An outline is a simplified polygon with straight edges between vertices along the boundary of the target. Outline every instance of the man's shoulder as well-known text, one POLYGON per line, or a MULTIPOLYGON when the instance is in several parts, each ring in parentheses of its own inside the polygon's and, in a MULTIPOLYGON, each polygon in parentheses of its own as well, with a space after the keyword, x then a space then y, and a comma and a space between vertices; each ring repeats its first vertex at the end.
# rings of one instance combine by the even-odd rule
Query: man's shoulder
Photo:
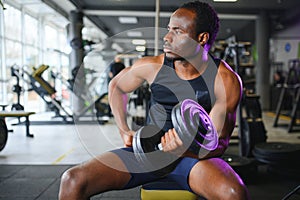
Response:
POLYGON ((157 73, 162 66, 164 58, 163 54, 158 56, 146 56, 139 59, 131 66, 131 72, 144 79, 147 80, 148 83, 152 83, 157 73))
POLYGON ((148 64, 146 65, 150 65, 154 64, 152 65, 162 64, 164 59, 164 54, 160 54, 162 55, 154 56, 146 56, 139 59, 135 62, 135 65, 143 65, 148 64))
POLYGON ((228 83, 228 85, 236 85, 240 87, 241 83, 241 80, 239 76, 229 64, 228 64, 223 60, 221 60, 219 67, 219 73, 221 76, 224 83, 228 83))

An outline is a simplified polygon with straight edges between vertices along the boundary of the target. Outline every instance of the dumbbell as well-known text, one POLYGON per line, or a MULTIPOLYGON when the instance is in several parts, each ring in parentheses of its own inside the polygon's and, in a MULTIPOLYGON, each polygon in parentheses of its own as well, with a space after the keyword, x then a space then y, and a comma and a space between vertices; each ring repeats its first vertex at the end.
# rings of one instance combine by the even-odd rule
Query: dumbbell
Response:
MULTIPOLYGON (((218 146, 218 134, 207 112, 196 102, 190 99, 187 99, 178 103, 172 110, 171 117, 173 125, 179 137, 182 141, 185 148, 186 149, 196 154, 200 157, 213 150, 218 146)), ((179 157, 167 152, 163 152, 160 142, 162 136, 166 133, 154 125, 149 125, 140 128, 136 133, 133 139, 133 147, 134 153, 137 159, 143 166, 147 170, 151 171, 160 176, 168 175, 176 166, 179 157)))
POLYGON ((159 147, 160 142, 162 136, 166 133, 158 127, 151 124, 146 126, 142 126, 135 134, 133 138, 133 148, 134 154, 139 163, 144 170, 152 173, 160 177, 162 177, 166 175, 175 169, 178 157, 173 154, 167 152, 163 152, 159 147))

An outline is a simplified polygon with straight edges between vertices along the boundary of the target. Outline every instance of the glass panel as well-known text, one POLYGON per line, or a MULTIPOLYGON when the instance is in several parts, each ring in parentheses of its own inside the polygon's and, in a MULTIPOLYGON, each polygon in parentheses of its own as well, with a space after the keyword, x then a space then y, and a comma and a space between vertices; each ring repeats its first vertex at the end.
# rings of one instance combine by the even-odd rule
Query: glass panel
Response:
POLYGON ((34 45, 32 46, 37 46, 38 42, 38 36, 37 38, 38 32, 38 21, 34 18, 28 15, 25 15, 25 39, 24 43, 27 44, 34 45))
POLYGON ((22 57, 21 44, 22 43, 9 40, 5 40, 6 44, 6 63, 8 67, 12 66, 12 65, 16 64, 20 66, 22 63, 22 57))
POLYGON ((30 46, 26 46, 24 47, 25 49, 25 63, 23 64, 30 66, 37 66, 38 64, 38 50, 35 48, 30 46))
POLYGON ((58 41, 57 30, 56 30, 53 28, 47 25, 45 27, 45 48, 48 49, 58 49, 58 41))
POLYGON ((8 38, 19 41, 21 41, 21 12, 13 7, 8 5, 6 5, 7 8, 4 13, 5 36, 8 38))
POLYGON ((60 44, 59 49, 60 51, 66 53, 66 54, 70 54, 70 53, 72 50, 68 42, 67 37, 67 33, 65 32, 60 32, 59 35, 59 46, 60 44))
MULTIPOLYGON (((11 71, 11 67, 15 65, 16 65, 19 67, 21 66, 22 62, 22 58, 21 43, 19 42, 17 42, 6 39, 5 42, 6 49, 5 53, 6 59, 6 76, 9 81, 7 83, 8 99, 8 103, 10 104, 17 103, 17 94, 11 90, 14 88, 14 84, 16 84, 16 77, 12 76, 11 71)), ((23 98, 21 96, 20 101, 22 101, 23 98)), ((22 104, 23 106, 23 102, 20 102, 22 104)))

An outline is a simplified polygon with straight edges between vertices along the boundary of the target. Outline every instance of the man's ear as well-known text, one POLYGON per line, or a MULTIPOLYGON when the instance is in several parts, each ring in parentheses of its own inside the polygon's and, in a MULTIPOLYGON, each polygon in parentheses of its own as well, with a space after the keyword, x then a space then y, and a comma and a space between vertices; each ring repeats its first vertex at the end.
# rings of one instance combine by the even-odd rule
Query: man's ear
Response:
POLYGON ((204 45, 208 42, 209 38, 209 33, 205 32, 201 33, 198 35, 198 42, 201 43, 199 44, 203 46, 204 45))

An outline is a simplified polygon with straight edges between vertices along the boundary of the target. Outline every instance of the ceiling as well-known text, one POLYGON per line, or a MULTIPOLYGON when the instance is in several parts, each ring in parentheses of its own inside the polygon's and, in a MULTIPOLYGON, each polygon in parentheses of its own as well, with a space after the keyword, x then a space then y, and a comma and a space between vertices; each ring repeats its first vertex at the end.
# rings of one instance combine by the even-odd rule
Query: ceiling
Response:
MULTIPOLYGON (((147 39, 146 47, 154 48, 155 24, 155 20, 156 0, 63 0, 42 0, 48 3, 54 2, 54 5, 59 7, 67 12, 66 8, 62 2, 67 2, 69 10, 71 4, 77 9, 83 12, 86 17, 93 23, 110 39, 119 45, 124 52, 132 52, 136 47, 131 43, 132 39, 147 39), (137 16, 137 24, 122 24, 118 21, 118 17, 127 17, 130 16, 137 16), (142 36, 128 36, 128 32, 142 32, 142 36)), ((270 20, 270 24, 272 33, 291 25, 300 19, 300 0, 239 0, 233 3, 221 3, 210 0, 202 0, 209 3, 215 8, 219 15, 221 25, 217 40, 223 40, 233 35, 235 35, 239 41, 250 41, 254 42, 255 36, 255 21, 259 13, 264 10, 268 13, 270 20)), ((170 14, 188 0, 160 0, 160 17, 158 18, 160 30, 159 36, 161 39, 166 30, 170 14)))

